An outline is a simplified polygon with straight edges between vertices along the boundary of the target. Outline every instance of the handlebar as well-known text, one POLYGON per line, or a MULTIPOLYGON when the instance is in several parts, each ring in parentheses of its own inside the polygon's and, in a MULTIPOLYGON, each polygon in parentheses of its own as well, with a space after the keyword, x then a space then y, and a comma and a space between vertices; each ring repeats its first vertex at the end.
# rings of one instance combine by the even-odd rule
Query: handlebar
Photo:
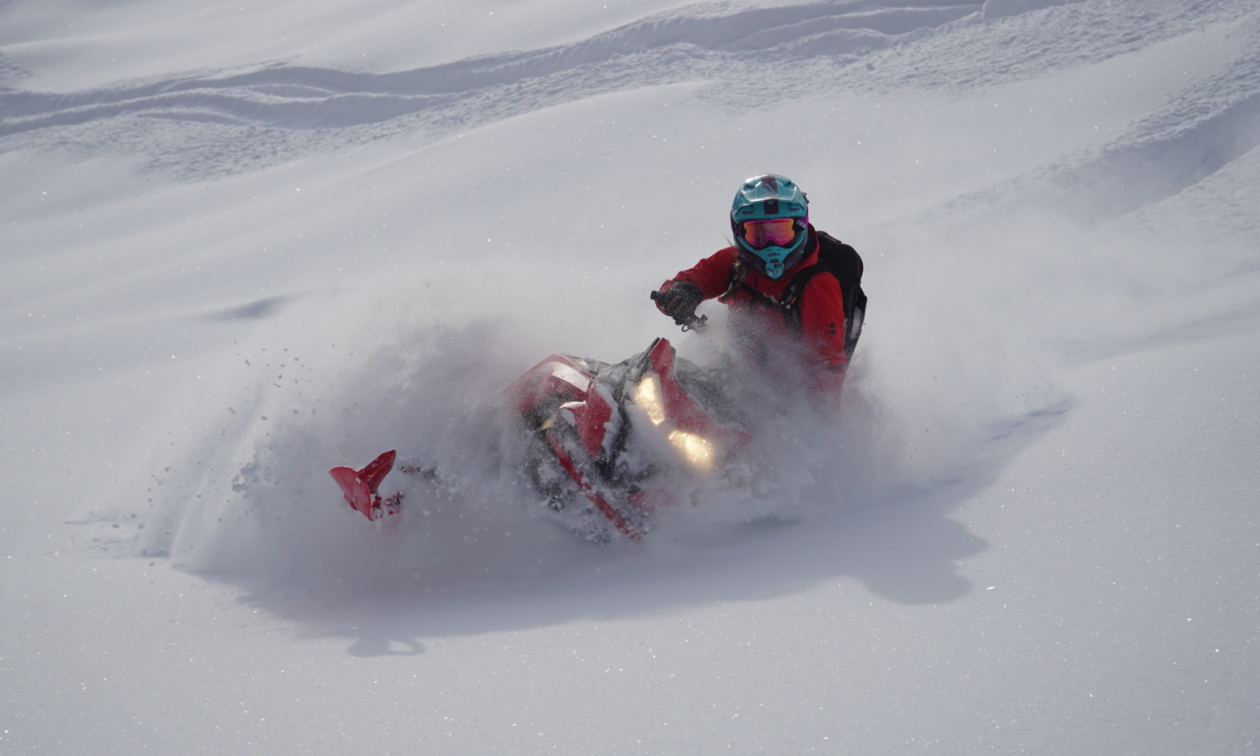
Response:
MULTIPOLYGON (((683 332, 694 330, 698 331, 704 329, 707 324, 708 319, 706 315, 697 316, 693 308, 689 313, 681 313, 673 318, 676 325, 680 326, 683 332)), ((661 296, 661 291, 651 291, 650 297, 654 302, 661 296)))

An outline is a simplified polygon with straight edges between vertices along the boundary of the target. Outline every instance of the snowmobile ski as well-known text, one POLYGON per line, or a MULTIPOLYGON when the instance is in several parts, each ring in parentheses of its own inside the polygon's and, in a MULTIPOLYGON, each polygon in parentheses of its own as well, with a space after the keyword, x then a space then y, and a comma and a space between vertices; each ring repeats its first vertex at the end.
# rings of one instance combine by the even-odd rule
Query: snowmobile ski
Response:
POLYGON ((349 467, 336 467, 329 470, 330 476, 336 481, 342 492, 345 500, 352 509, 361 513, 371 521, 378 521, 389 515, 399 514, 403 494, 399 492, 384 498, 378 492, 379 485, 392 469, 396 455, 396 450, 390 450, 380 455, 362 469, 357 471, 349 467))

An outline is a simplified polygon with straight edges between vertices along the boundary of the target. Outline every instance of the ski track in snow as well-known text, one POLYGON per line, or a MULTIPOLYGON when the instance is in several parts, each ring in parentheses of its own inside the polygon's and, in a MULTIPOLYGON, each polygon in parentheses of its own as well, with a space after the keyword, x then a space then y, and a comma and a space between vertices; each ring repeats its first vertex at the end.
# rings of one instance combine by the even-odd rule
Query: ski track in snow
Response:
MULTIPOLYGON (((403 134, 423 134, 429 140, 576 99, 605 92, 678 81, 716 79, 710 95, 735 105, 746 87, 739 72, 758 82, 765 76, 782 77, 784 99, 805 89, 826 91, 904 85, 946 88, 1015 79, 1092 61, 1099 54, 1116 55, 1186 31, 1188 24, 1201 23, 1206 13, 1164 1, 1158 10, 1132 0, 1103 7, 1038 0, 914 3, 847 0, 764 9, 702 4, 652 16, 573 44, 539 50, 493 55, 408 71, 381 73, 348 71, 278 62, 248 71, 213 71, 66 94, 0 89, 0 149, 65 149, 76 155, 112 151, 143 156, 149 169, 173 172, 189 180, 258 169, 302 155, 403 134), (1010 27, 1004 37, 975 45, 993 22, 1010 27), (906 43, 924 41, 940 30, 948 33, 903 55, 906 43), (1045 23, 1063 28, 1061 34, 1045 34, 1045 23)), ((1222 18, 1239 13, 1235 2, 1217 11, 1222 18)), ((11 84, 18 76, 11 65, 1 67, 11 84)))
POLYGON ((6 148, 62 146, 93 153, 108 144, 150 156, 151 168, 172 168, 190 179, 257 168, 292 158, 295 153, 419 131, 431 139, 578 98, 619 89, 693 78, 736 60, 769 61, 824 55, 848 60, 914 32, 978 14, 980 2, 945 2, 918 7, 902 3, 830 2, 771 9, 743 9, 700 5, 683 12, 654 16, 568 46, 484 57, 411 71, 378 74, 306 67, 281 63, 246 72, 214 72, 70 94, 48 94, 11 90, 0 93, 0 135, 6 148))
MULTIPOLYGON (((1253 15, 1208 44, 1228 44, 1238 52, 1220 71, 1194 81, 1165 104, 1164 108, 1131 125, 1126 132, 1101 149, 1070 157, 1027 176, 952 201, 943 211, 954 214, 963 212, 973 219, 982 214, 999 215, 1031 202, 1059 209, 1085 225, 1100 225, 1174 195, 1199 182, 1260 145, 1260 19, 1253 15)), ((1192 38, 1183 44, 1196 44, 1192 38)))

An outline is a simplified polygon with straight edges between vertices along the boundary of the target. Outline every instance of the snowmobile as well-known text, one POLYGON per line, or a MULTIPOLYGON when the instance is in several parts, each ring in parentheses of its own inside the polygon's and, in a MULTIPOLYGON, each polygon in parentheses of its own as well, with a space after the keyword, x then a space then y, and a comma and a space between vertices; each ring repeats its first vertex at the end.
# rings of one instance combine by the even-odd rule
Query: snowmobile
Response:
MULTIPOLYGON (((653 514, 664 507, 680 505, 699 487, 720 480, 738 466, 738 454, 751 441, 737 408, 722 389, 721 373, 698 366, 678 356, 667 338, 657 338, 646 350, 620 362, 610 363, 555 353, 538 363, 505 389, 505 398, 525 439, 522 472, 554 520, 589 539, 603 542, 619 537, 638 538, 651 528, 653 514)), ((395 463, 395 451, 388 451, 360 470, 342 466, 330 470, 350 507, 374 522, 401 512, 402 493, 383 498, 377 489, 395 463)), ((438 471, 416 465, 402 465, 399 470, 431 479, 440 478, 438 471)), ((704 326, 703 316, 681 323, 685 330, 704 326)))
POLYGON ((526 468, 531 483, 563 525, 594 540, 607 540, 616 532, 635 539, 651 528, 652 515, 662 508, 683 504, 698 485, 721 482, 751 438, 716 374, 678 357, 668 339, 658 337, 646 350, 620 363, 610 364, 556 354, 542 361, 506 390, 530 439, 526 468))

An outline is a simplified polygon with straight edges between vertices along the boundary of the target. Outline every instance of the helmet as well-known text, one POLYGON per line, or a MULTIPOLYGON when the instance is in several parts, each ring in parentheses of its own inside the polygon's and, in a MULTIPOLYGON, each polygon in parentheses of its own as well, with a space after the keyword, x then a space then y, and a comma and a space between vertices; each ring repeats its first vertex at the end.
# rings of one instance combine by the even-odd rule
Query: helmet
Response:
POLYGON ((740 259, 751 268, 771 279, 778 279, 806 255, 808 238, 808 200, 799 187, 786 177, 772 174, 747 179, 735 196, 730 215, 731 225, 740 259))

